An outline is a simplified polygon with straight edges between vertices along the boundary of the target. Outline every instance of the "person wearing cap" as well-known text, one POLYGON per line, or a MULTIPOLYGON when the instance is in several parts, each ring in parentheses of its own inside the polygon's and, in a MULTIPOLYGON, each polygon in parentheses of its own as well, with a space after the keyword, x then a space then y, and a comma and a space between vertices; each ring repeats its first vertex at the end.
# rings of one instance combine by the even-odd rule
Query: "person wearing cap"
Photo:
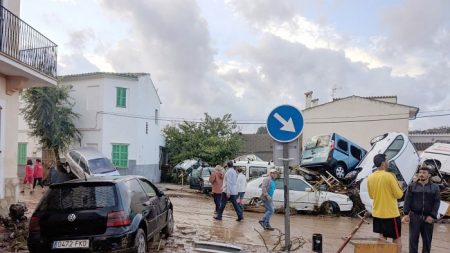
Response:
POLYGON ((233 161, 228 161, 227 166, 228 168, 224 178, 222 189, 222 193, 220 207, 216 216, 212 217, 216 220, 222 220, 222 215, 228 201, 229 200, 231 201, 237 215, 237 221, 243 221, 243 213, 240 207, 237 202, 237 197, 238 193, 237 188, 237 173, 233 165, 233 161))
POLYGON ((214 170, 212 174, 209 178, 209 182, 210 182, 212 186, 212 190, 215 206, 215 214, 217 214, 219 210, 221 201, 222 191, 223 182, 224 178, 223 167, 219 165, 217 165, 214 170))
POLYGON ((418 181, 411 183, 407 189, 406 194, 404 208, 405 215, 402 220, 403 223, 409 223, 409 253, 418 253, 418 246, 419 236, 422 236, 423 247, 422 252, 425 253, 429 253, 431 249, 431 244, 433 233, 433 222, 437 217, 440 204, 440 190, 437 184, 430 182, 430 169, 426 166, 421 166, 418 171, 418 181))
POLYGON ((273 196, 276 186, 275 180, 278 178, 278 171, 275 169, 271 169, 269 172, 269 176, 265 178, 264 179, 261 185, 262 193, 260 197, 263 202, 264 202, 265 212, 262 218, 259 222, 259 223, 263 228, 265 230, 274 230, 274 228, 272 228, 270 224, 270 220, 274 212, 273 196))
POLYGON ((373 218, 373 232, 380 234, 380 239, 385 240, 388 238, 392 238, 393 242, 397 244, 397 252, 401 252, 402 245, 401 244, 401 222, 397 199, 399 199, 403 196, 403 192, 399 185, 397 180, 394 174, 387 171, 388 167, 388 162, 385 154, 377 154, 373 160, 377 170, 368 177, 368 189, 369 195, 373 202, 372 214, 373 218))

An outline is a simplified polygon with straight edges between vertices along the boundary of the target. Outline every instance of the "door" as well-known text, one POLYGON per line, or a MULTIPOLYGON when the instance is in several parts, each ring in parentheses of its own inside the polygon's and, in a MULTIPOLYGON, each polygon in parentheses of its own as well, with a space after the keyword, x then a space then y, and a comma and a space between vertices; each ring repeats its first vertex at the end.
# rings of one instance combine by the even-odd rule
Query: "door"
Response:
MULTIPOLYGON (((290 207, 299 210, 311 210, 311 206, 314 206, 310 202, 308 198, 308 194, 305 190, 310 187, 310 186, 300 179, 290 178, 289 181, 289 197, 290 207)), ((276 187, 273 198, 276 208, 284 208, 284 183, 283 178, 278 178, 276 181, 276 187)))
POLYGON ((151 183, 144 179, 139 178, 139 181, 141 184, 146 194, 149 199, 149 205, 151 208, 152 212, 154 212, 156 217, 154 224, 157 224, 151 229, 154 229, 158 231, 164 227, 165 226, 166 216, 166 205, 165 196, 158 196, 157 192, 159 191, 151 184, 151 183))

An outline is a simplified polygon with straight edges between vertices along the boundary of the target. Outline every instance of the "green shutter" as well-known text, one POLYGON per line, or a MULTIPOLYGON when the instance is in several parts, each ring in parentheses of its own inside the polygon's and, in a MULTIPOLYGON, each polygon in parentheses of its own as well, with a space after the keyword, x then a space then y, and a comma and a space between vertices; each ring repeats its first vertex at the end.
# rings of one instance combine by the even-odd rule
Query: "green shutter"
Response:
POLYGON ((25 143, 19 143, 18 146, 18 164, 21 165, 26 165, 27 155, 27 144, 25 143))
POLYGON ((116 107, 125 108, 126 108, 126 88, 117 87, 116 90, 116 107))
POLYGON ((115 166, 119 168, 127 168, 128 166, 128 145, 126 144, 113 144, 112 147, 112 162, 114 165, 115 166))

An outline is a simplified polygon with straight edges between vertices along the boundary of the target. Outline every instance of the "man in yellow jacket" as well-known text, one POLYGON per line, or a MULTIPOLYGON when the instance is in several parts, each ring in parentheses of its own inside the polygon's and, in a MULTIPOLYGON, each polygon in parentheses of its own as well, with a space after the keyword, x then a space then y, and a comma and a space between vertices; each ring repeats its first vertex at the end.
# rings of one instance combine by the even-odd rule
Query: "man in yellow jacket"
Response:
POLYGON ((377 168, 377 170, 368 177, 368 190, 370 198, 373 200, 373 208, 372 212, 373 220, 373 232, 380 234, 381 239, 385 240, 388 238, 392 238, 394 243, 398 244, 397 251, 400 253, 402 248, 401 241, 401 223, 399 210, 397 200, 403 196, 403 193, 394 174, 386 171, 388 168, 388 162, 384 154, 377 154, 374 158, 374 163, 377 168))

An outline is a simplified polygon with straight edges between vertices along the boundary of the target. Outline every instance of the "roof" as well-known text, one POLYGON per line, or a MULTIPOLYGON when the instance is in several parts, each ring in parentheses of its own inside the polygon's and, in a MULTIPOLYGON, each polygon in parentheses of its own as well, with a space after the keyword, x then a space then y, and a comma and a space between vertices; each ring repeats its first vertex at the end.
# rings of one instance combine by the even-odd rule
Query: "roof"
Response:
POLYGON ((397 103, 393 103, 385 101, 380 100, 376 100, 376 98, 392 98, 397 96, 381 96, 363 97, 354 95, 343 98, 336 98, 329 102, 304 109, 303 111, 311 110, 319 107, 324 106, 329 104, 346 100, 355 99, 353 98, 363 99, 376 102, 385 104, 398 106, 408 108, 410 113, 410 119, 415 119, 416 116, 419 111, 419 108, 417 107, 401 104, 397 103))
POLYGON ((145 178, 141 176, 132 175, 128 175, 126 176, 103 176, 89 177, 85 179, 75 179, 62 183, 54 184, 50 187, 57 187, 58 185, 71 184, 76 184, 85 182, 92 183, 98 182, 107 183, 113 183, 120 182, 136 178, 145 178))
POLYGON ((86 73, 74 74, 58 76, 58 78, 65 79, 79 79, 93 77, 116 77, 127 78, 131 79, 136 80, 141 76, 150 75, 149 73, 125 73, 105 72, 89 72, 91 73, 86 73))
MULTIPOLYGON (((389 96, 366 96, 361 98, 374 99, 387 99, 392 98, 397 99, 397 96, 393 95, 389 96)), ((347 98, 348 97, 343 97, 345 98, 333 98, 333 102, 334 101, 347 98)))

